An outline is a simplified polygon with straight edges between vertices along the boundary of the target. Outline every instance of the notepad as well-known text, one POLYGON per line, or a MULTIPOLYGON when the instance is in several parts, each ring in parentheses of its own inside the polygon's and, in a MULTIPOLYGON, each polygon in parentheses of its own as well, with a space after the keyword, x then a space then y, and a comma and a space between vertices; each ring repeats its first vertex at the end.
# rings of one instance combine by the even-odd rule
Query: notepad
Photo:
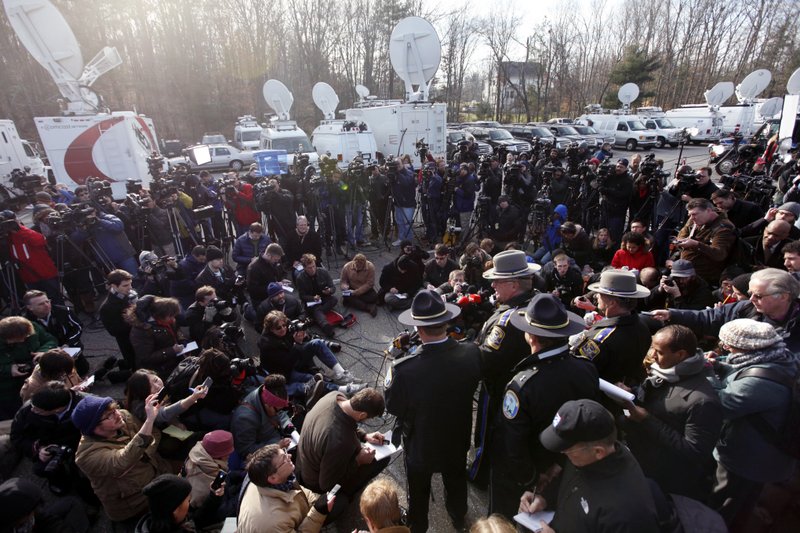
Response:
POLYGON ((384 434, 384 439, 387 444, 378 445, 366 442, 366 446, 374 450, 375 450, 375 460, 378 461, 384 458, 392 455, 402 450, 402 446, 396 446, 391 442, 392 434, 391 430, 384 434))
POLYGON ((187 353, 198 349, 198 345, 197 342, 193 341, 189 343, 188 343, 182 351, 178 354, 176 355, 182 355, 187 353))
POLYGON ((292 287, 288 285, 283 285, 283 290, 286 292, 293 293, 294 291, 293 287, 292 287))
POLYGON ((307 307, 313 307, 321 304, 323 302, 319 301, 310 301, 306 303, 307 307))
POLYGON ((68 354, 73 358, 77 357, 80 353, 81 353, 82 349, 78 347, 62 347, 61 350, 62 350, 68 354))
POLYGON ((178 427, 173 425, 171 425, 162 430, 162 433, 169 435, 179 440, 184 441, 191 437, 193 434, 193 432, 178 427))
POLYGON ((293 431, 290 437, 292 442, 290 444, 287 449, 287 450, 291 450, 295 448, 299 443, 300 436, 297 430, 293 431))
POLYGON ((86 379, 80 383, 71 388, 72 390, 83 391, 87 389, 87 388, 95 383, 95 376, 92 374, 86 379))
POLYGON ((548 524, 551 522, 554 516, 555 512, 546 510, 533 513, 520 513, 514 516, 514 520, 518 523, 534 532, 539 532, 542 530, 540 522, 543 521, 548 524))
POLYGON ((635 398, 633 394, 601 378, 599 380, 599 389, 612 399, 622 401, 633 402, 635 398))

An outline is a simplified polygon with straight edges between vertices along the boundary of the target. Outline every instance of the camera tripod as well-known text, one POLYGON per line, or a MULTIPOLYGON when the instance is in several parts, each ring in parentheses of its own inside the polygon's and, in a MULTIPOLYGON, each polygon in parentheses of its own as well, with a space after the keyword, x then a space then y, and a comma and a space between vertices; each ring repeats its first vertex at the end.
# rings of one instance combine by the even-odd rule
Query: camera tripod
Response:
POLYGON ((7 300, 5 308, 10 308, 13 315, 19 314, 21 308, 20 305, 19 292, 20 288, 15 270, 17 266, 9 259, 5 257, 0 268, 0 275, 2 278, 2 282, 5 289, 3 292, 7 295, 7 300))
POLYGON ((83 266, 71 271, 86 269, 88 278, 94 290, 101 292, 105 285, 105 278, 110 272, 116 268, 104 250, 95 242, 94 238, 90 237, 85 241, 94 256, 94 259, 87 254, 64 233, 60 233, 55 236, 56 242, 56 246, 55 261, 57 270, 59 293, 70 295, 65 289, 63 281, 65 273, 65 242, 69 245, 72 250, 90 266, 83 266), (101 279, 96 282, 93 279, 92 270, 101 274, 101 279))

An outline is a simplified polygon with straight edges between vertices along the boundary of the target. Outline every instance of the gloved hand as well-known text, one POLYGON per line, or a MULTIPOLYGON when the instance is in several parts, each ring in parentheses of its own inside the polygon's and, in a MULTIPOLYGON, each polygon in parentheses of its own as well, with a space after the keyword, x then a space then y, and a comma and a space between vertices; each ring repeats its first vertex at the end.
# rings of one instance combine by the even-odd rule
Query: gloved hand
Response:
POLYGON ((332 508, 335 498, 331 499, 330 504, 328 501, 327 493, 324 493, 316 500, 313 506, 318 512, 326 516, 332 508))

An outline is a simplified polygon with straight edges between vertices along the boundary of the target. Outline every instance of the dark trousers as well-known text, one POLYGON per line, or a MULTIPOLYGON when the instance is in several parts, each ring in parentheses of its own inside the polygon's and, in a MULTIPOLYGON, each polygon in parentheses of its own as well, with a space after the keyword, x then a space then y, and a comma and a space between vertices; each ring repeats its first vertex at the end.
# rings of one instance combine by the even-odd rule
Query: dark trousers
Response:
POLYGON ((311 316, 318 326, 322 327, 328 325, 328 324, 325 314, 336 307, 337 302, 337 298, 333 296, 323 296, 320 304, 311 307, 307 307, 307 313, 311 316))
MULTIPOLYGON (((412 533, 424 533, 428 528, 428 516, 431 487, 431 478, 435 471, 426 469, 417 469, 410 465, 406 455, 406 472, 408 481, 409 497, 409 527, 412 533)), ((456 522, 462 522, 467 512, 467 478, 464 466, 460 466, 451 470, 441 471, 445 493, 445 507, 450 517, 456 522)), ((466 457, 457 464, 461 465, 465 463, 466 457)))
POLYGON ((513 518, 518 512, 520 499, 523 493, 522 487, 514 480, 514 476, 505 469, 496 467, 496 463, 500 462, 502 458, 495 457, 491 462, 490 469, 489 504, 488 514, 498 513, 502 515, 511 522, 513 518))
POLYGON ((726 469, 723 465, 718 463, 715 475, 715 485, 709 500, 709 507, 718 511, 732 532, 736 524, 744 524, 747 516, 756 503, 764 484, 744 478, 726 469))
POLYGON ((368 311, 372 305, 376 304, 378 300, 377 292, 373 289, 371 289, 363 294, 357 296, 353 295, 349 296, 343 296, 343 303, 345 306, 352 307, 359 310, 368 311))
POLYGON ((114 336, 117 342, 124 360, 129 366, 131 370, 136 370, 136 362, 135 353, 131 342, 129 336, 125 335, 121 335, 119 336, 114 336))

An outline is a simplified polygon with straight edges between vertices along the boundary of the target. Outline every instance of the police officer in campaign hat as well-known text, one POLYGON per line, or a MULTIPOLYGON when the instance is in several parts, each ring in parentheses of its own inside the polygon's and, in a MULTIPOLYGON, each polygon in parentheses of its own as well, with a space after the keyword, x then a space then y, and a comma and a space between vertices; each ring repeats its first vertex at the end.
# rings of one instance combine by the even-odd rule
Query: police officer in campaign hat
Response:
POLYGON ((603 271, 599 282, 588 285, 588 290, 597 293, 597 308, 605 318, 597 322, 574 342, 574 354, 592 360, 597 367, 600 377, 612 383, 623 382, 630 384, 639 383, 644 377, 643 361, 651 345, 651 335, 647 326, 634 311, 638 300, 649 296, 650 292, 647 288, 636 283, 636 277, 632 272, 614 269, 603 271))
POLYGON ((464 467, 472 429, 473 397, 480 378, 480 360, 478 347, 470 343, 460 343, 447 336, 447 323, 461 313, 459 306, 444 303, 439 294, 431 290, 422 290, 415 296, 411 308, 399 315, 399 322, 415 327, 423 343, 414 352, 394 362, 385 379, 387 411, 398 418, 394 429, 402 431, 409 491, 408 525, 413 533, 427 531, 432 473, 441 472, 445 490, 445 507, 456 529, 462 530, 467 510, 467 479, 464 467))
POLYGON ((488 458, 487 449, 490 443, 491 423, 494 417, 498 412, 505 386, 513 376, 513 368, 530 351, 522 331, 512 326, 510 320, 515 310, 525 307, 532 295, 533 283, 532 276, 542 268, 538 265, 527 262, 524 252, 516 250, 510 250, 497 253, 493 259, 494 267, 483 273, 483 277, 491 280, 498 306, 494 313, 485 323, 476 341, 481 351, 482 380, 475 434, 475 457, 469 469, 469 479, 479 485, 484 487, 488 482, 488 458))
POLYGON ((552 466, 560 462, 558 454, 547 451, 539 441, 538 436, 551 422, 561 405, 567 401, 585 398, 594 399, 598 394, 598 371, 589 360, 571 356, 568 343, 569 337, 584 331, 585 325, 581 317, 566 310, 562 302, 552 294, 537 294, 531 301, 526 310, 516 310, 510 319, 513 326, 524 333, 530 353, 514 367, 515 376, 506 386, 501 409, 502 415, 497 417, 492 438, 489 514, 500 513, 511 521, 517 512, 519 499, 526 490, 536 490, 539 480, 552 466))

